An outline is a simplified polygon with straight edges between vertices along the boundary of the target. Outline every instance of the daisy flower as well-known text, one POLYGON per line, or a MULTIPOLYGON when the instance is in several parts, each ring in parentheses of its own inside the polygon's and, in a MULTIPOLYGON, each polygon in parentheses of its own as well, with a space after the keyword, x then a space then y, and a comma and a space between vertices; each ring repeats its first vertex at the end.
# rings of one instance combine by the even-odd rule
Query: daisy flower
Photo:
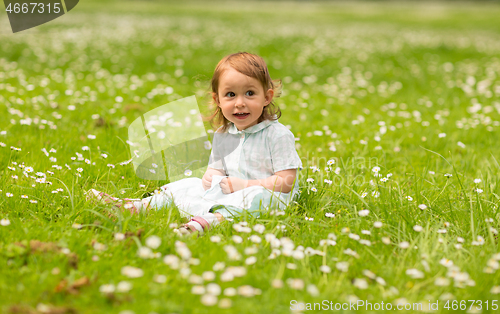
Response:
POLYGON ((368 216, 368 215, 370 211, 366 209, 359 211, 358 214, 359 216, 364 217, 368 216))
POLYGON ((4 219, 6 218, 0 220, 0 225, 3 226, 7 226, 11 224, 11 223, 9 219, 4 219))

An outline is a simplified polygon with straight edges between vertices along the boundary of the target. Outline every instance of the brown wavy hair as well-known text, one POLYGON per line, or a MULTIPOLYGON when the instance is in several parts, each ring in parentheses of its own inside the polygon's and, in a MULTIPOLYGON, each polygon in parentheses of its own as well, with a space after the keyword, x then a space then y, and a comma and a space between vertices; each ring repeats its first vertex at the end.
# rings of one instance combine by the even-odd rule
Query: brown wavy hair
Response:
MULTIPOLYGON (((265 120, 278 120, 281 116, 281 111, 278 106, 274 103, 274 98, 280 97, 282 89, 282 82, 280 79, 276 80, 271 79, 266 63, 260 56, 245 52, 238 52, 224 57, 216 66, 211 82, 212 95, 218 95, 219 82, 222 74, 230 67, 245 75, 256 79, 262 84, 264 91, 271 89, 274 91, 273 101, 264 107, 263 111, 257 122, 257 124, 265 120)), ((212 127, 217 128, 222 126, 221 131, 222 133, 226 132, 230 121, 226 119, 212 97, 212 101, 209 106, 214 110, 213 114, 205 119, 210 121, 212 127)))

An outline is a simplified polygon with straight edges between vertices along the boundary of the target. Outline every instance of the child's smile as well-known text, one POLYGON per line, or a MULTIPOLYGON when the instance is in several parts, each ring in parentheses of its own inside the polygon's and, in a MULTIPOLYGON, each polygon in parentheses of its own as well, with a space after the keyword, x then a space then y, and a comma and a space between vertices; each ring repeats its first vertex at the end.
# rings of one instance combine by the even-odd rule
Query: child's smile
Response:
POLYGON ((249 114, 250 113, 246 113, 241 112, 239 113, 234 114, 234 115, 237 119, 241 119, 242 120, 247 118, 249 114))
POLYGON ((263 111, 264 107, 271 102, 274 92, 270 88, 266 93, 260 82, 256 79, 245 75, 230 67, 222 74, 220 80, 218 94, 213 96, 215 101, 221 109, 224 116, 227 120, 234 123, 238 130, 243 130, 257 123, 263 111))

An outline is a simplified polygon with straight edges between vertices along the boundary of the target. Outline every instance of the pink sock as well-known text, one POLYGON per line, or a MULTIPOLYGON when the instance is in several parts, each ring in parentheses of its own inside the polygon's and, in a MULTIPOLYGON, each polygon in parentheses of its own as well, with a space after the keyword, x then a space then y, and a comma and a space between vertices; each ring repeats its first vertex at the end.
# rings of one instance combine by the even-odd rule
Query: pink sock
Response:
POLYGON ((205 219, 210 225, 210 226, 214 226, 219 224, 219 221, 215 214, 211 213, 207 213, 207 214, 200 216, 201 217, 205 219))
MULTIPOLYGON (((218 219, 214 214, 210 213, 200 216, 197 216, 196 219, 204 219, 209 225, 211 227, 219 224, 219 220, 218 219)), ((192 225, 199 233, 203 232, 203 228, 201 224, 199 222, 192 220, 187 223, 187 224, 192 225)))
POLYGON ((201 225, 198 222, 194 221, 190 221, 186 224, 193 226, 198 232, 203 233, 203 229, 201 225))

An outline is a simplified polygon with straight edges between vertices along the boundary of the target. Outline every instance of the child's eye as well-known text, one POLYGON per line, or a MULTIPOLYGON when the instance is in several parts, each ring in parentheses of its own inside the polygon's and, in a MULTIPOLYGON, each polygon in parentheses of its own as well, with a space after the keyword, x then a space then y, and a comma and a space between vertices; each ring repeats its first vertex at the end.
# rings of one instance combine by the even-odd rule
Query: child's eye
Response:
MULTIPOLYGON (((235 94, 232 92, 227 92, 226 96, 233 97, 235 94)), ((255 94, 253 91, 249 90, 248 92, 247 90, 247 94, 250 94, 247 96, 251 96, 255 94)))

